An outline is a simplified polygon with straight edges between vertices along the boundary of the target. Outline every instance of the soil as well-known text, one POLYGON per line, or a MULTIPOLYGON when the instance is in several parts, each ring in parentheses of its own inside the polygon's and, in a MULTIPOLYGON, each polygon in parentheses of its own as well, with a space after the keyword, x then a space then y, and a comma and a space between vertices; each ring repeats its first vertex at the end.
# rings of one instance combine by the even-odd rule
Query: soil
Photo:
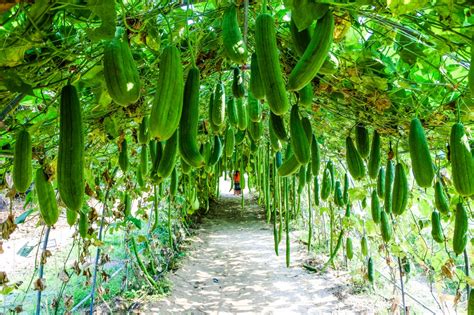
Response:
POLYGON ((187 257, 183 260, 181 268, 169 275, 169 279, 173 284, 172 293, 167 297, 160 299, 154 298, 143 305, 141 312, 165 314, 169 313, 214 314, 218 313, 301 314, 341 313, 346 314, 369 314, 385 312, 387 305, 375 297, 364 294, 354 295, 353 288, 345 274, 329 271, 322 275, 307 272, 302 265, 308 258, 304 245, 298 242, 295 235, 292 241, 291 267, 285 267, 285 242, 284 235, 279 250, 281 256, 275 256, 272 227, 265 222, 263 210, 255 200, 245 199, 245 209, 241 209, 240 198, 225 193, 213 207, 194 238, 187 257))

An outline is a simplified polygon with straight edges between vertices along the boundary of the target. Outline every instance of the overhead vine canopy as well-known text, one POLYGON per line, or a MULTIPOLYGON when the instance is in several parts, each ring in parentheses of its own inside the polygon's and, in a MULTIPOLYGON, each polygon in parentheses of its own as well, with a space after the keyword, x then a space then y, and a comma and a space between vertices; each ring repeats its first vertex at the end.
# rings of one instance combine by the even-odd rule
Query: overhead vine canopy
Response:
MULTIPOLYGON (((470 106, 467 78, 470 58, 471 34, 471 9, 468 2, 458 3, 446 1, 411 1, 407 4, 400 1, 383 2, 331 2, 335 20, 334 43, 331 48, 331 56, 338 65, 334 73, 316 78, 314 105, 323 110, 322 117, 339 121, 338 114, 346 121, 357 119, 394 133, 400 125, 405 127, 411 116, 418 114, 427 120, 430 126, 437 126, 453 117, 457 106, 470 106)), ((47 99, 52 98, 66 80, 79 81, 80 85, 92 91, 95 98, 87 103, 87 116, 94 119, 109 115, 117 110, 106 94, 101 75, 103 44, 115 36, 116 26, 125 27, 143 81, 142 98, 136 108, 139 117, 147 110, 146 101, 153 94, 159 69, 157 65, 161 49, 172 41, 180 48, 184 67, 191 62, 192 50, 204 78, 234 66, 223 54, 221 31, 222 12, 227 3, 211 1, 189 4, 151 1, 131 2, 119 4, 112 1, 54 1, 41 0, 32 5, 25 3, 16 5, 3 13, 1 34, 2 44, 0 63, 2 70, 2 104, 8 105, 20 93, 47 99)), ((316 5, 310 1, 288 1, 284 3, 268 1, 269 7, 278 27, 278 44, 283 71, 289 73, 297 60, 290 34, 290 10, 296 7, 309 14, 294 15, 295 20, 303 27, 308 26, 318 14, 316 5)), ((240 2, 239 19, 242 26, 246 17, 248 27, 248 46, 252 52, 254 45, 254 23, 256 16, 262 9, 261 3, 250 2, 247 17, 240 2)))
MULTIPOLYGON (((53 207, 53 216, 45 215, 43 205, 56 204, 51 184, 58 188, 62 207, 68 208, 68 222, 74 226, 77 217, 93 226, 104 225, 82 207, 93 197, 107 205, 104 187, 112 188, 117 162, 121 170, 118 193, 132 192, 123 198, 124 217, 135 224, 129 200, 157 192, 156 186, 167 187, 174 196, 179 187, 184 208, 196 209, 218 193, 218 177, 223 171, 238 170, 246 174, 267 208, 267 219, 297 219, 287 206, 277 214, 283 187, 301 193, 306 184, 317 197, 313 205, 334 219, 333 206, 347 209, 337 228, 330 226, 331 239, 339 233, 336 250, 329 253, 332 262, 344 236, 351 233, 375 238, 381 226, 382 243, 400 258, 413 257, 429 266, 428 259, 416 253, 415 246, 402 236, 426 232, 404 230, 404 223, 429 218, 436 243, 453 242, 454 254, 446 249, 441 260, 454 259, 461 265, 471 227, 466 209, 474 192, 474 163, 468 142, 473 117, 474 69, 470 72, 474 6, 470 1, 377 0, 335 1, 295 0, 241 1, 38 0, 0 3, 0 99, 2 187, 12 189, 5 175, 13 172, 14 188, 23 194, 31 182, 31 166, 42 171, 36 174, 37 197, 45 224, 54 225, 60 211, 53 207), (397 247, 386 246, 393 240, 391 223, 397 227, 397 247), (359 212, 355 221, 347 219, 356 203, 359 212), (370 198, 372 209, 370 217, 362 211, 370 198), (441 213, 446 238, 441 227, 440 213, 430 215, 435 206, 441 213), (414 209, 411 218, 401 216, 407 208, 414 209), (286 180, 292 176, 298 179, 298 187, 286 180), (42 196, 50 196, 42 205, 42 196), (21 153, 23 163, 17 162, 21 153)), ((312 225, 319 222, 310 215, 304 218, 310 229, 308 245, 311 249, 312 225)), ((472 283, 472 279, 460 271, 459 283, 472 283)), ((97 231, 88 232, 80 225, 81 236, 91 238, 97 231)), ((13 229, 3 227, 3 238, 8 238, 13 229)), ((373 281, 371 262, 369 257, 368 278, 373 281)), ((432 268, 440 270, 440 263, 432 268)))

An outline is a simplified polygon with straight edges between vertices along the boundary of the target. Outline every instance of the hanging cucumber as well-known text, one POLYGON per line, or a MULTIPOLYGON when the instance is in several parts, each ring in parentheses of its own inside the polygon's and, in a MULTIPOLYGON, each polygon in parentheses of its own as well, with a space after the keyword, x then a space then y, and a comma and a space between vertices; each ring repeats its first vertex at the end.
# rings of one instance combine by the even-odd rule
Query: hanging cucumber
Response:
POLYGON ((389 217, 385 211, 382 211, 381 214, 381 230, 382 238, 385 243, 387 243, 391 240, 392 236, 392 228, 389 217))
POLYGON ((104 47, 103 68, 104 77, 108 93, 115 102, 124 106, 135 103, 139 99, 141 84, 137 66, 134 60, 127 40, 121 36, 113 39, 104 47))
POLYGON ((401 215, 405 210, 407 206, 408 200, 408 184, 406 174, 403 166, 401 163, 397 163, 395 170, 395 175, 392 194, 392 210, 395 215, 401 215))
POLYGON ((179 128, 179 151, 182 158, 189 165, 198 168, 202 167, 205 164, 204 159, 199 152, 199 148, 197 140, 197 136, 199 119, 199 99, 200 77, 200 71, 195 67, 193 67, 189 70, 184 89, 183 108, 179 128))
POLYGON ((159 69, 160 69, 155 95, 153 100, 149 122, 149 131, 151 136, 156 138, 160 141, 168 140, 174 133, 178 127, 181 117, 183 105, 183 90, 184 84, 183 73, 183 69, 179 50, 174 46, 168 46, 164 48, 161 57, 159 69))
POLYGON ((449 212, 449 205, 448 198, 445 192, 444 191, 441 181, 437 180, 435 183, 434 192, 435 190, 435 203, 436 207, 441 213, 446 214, 449 212))
POLYGON ((340 207, 344 206, 343 198, 343 194, 341 188, 341 184, 339 180, 337 180, 335 184, 334 195, 334 201, 337 206, 340 207))
POLYGON ((364 257, 368 255, 368 242, 366 236, 363 236, 361 240, 361 253, 364 257))
POLYGON ((246 61, 248 52, 239 27, 237 16, 237 10, 235 4, 230 4, 224 11, 222 25, 223 46, 226 56, 234 62, 240 64, 244 64, 246 61))
POLYGON ((453 249, 456 255, 460 255, 464 250, 467 244, 468 238, 468 217, 466 209, 462 203, 458 203, 456 207, 455 224, 453 238, 453 249))
POLYGON ((288 136, 283 118, 284 117, 276 115, 271 112, 270 115, 270 127, 274 132, 277 137, 282 141, 285 142, 288 140, 288 136))
POLYGON ((352 239, 349 237, 347 237, 346 242, 346 255, 349 260, 352 260, 353 256, 353 248, 352 239))
POLYGON ((380 198, 384 198, 385 194, 385 169, 384 167, 380 167, 377 178, 377 194, 379 197, 380 198))
POLYGON ((87 236, 88 232, 88 215, 83 213, 84 212, 80 211, 79 216, 79 220, 78 225, 79 235, 83 238, 85 238, 87 236))
POLYGON ((414 177, 416 181, 419 186, 424 188, 431 187, 434 176, 434 172, 433 165, 429 149, 424 130, 419 119, 416 118, 411 121, 409 137, 409 142, 410 154, 412 165, 412 170, 414 177))
POLYGON ((272 112, 277 115, 283 115, 288 111, 290 104, 288 99, 284 81, 280 66, 276 37, 276 31, 273 17, 268 14, 262 13, 258 15, 255 24, 255 42, 258 64, 262 80, 267 101, 272 112))
POLYGON ((380 203, 379 198, 375 190, 372 191, 371 202, 371 212, 372 218, 375 223, 380 223, 381 218, 381 214, 380 203))
POLYGON ((240 98, 244 97, 245 93, 245 89, 243 81, 243 78, 240 69, 236 66, 233 71, 232 91, 234 97, 236 98, 240 98))
POLYGON ((300 90, 312 80, 317 74, 328 55, 332 43, 334 28, 334 18, 332 12, 328 11, 322 18, 317 21, 315 30, 310 42, 299 60, 291 72, 288 81, 288 90, 291 91, 300 90))
POLYGON ((28 131, 24 130, 20 130, 17 135, 15 144, 13 166, 13 172, 12 177, 14 185, 16 191, 22 193, 26 192, 31 184, 32 178, 32 146, 31 137, 28 131))
POLYGON ((157 175, 163 179, 169 177, 171 173, 174 168, 176 161, 177 154, 178 148, 178 131, 176 130, 172 136, 172 137, 167 140, 165 145, 161 159, 159 165, 157 169, 157 175))
POLYGON ((327 168, 326 167, 323 173, 323 177, 321 189, 321 199, 323 200, 327 200, 331 192, 331 184, 332 186, 331 179, 330 170, 327 168))
POLYGON ((280 167, 278 169, 278 175, 282 177, 284 177, 292 175, 296 173, 299 169, 301 165, 293 154, 291 156, 287 157, 280 167))
POLYGON ((352 138, 349 135, 346 139, 346 160, 349 172, 354 179, 358 180, 362 179, 365 175, 366 171, 364 163, 361 156, 358 151, 354 145, 352 138))
POLYGON ((258 58, 256 53, 253 53, 251 57, 250 76, 250 90, 253 95, 256 99, 263 100, 265 97, 265 91, 262 78, 258 64, 258 58))
POLYGON ((222 82, 218 82, 215 87, 215 88, 213 96, 213 103, 211 117, 212 123, 216 126, 220 128, 223 124, 225 119, 225 111, 226 107, 225 96, 225 90, 224 86, 222 82))
POLYGON ((78 95, 74 86, 70 85, 66 85, 61 91, 60 112, 60 128, 58 158, 57 166, 58 188, 61 199, 68 208, 74 211, 79 211, 82 206, 85 187, 84 182, 84 145, 82 119, 81 108, 78 95))
POLYGON ((394 176, 395 171, 395 167, 393 161, 389 159, 387 162, 385 178, 385 183, 384 188, 385 186, 384 203, 384 209, 386 213, 391 213, 392 209, 392 191, 394 176))
POLYGON ((355 130, 355 137, 357 150, 361 156, 362 158, 366 158, 369 156, 370 150, 370 144, 369 133, 367 129, 366 129, 364 125, 359 123, 356 127, 355 130))
POLYGON ((381 165, 380 143, 380 137, 379 133, 375 130, 373 132, 371 148, 369 157, 368 166, 368 172, 369 176, 373 179, 376 179, 381 165))
POLYGON ((139 126, 138 136, 138 140, 139 144, 147 144, 150 139, 149 140, 149 135, 148 130, 149 120, 148 116, 144 116, 139 126))
POLYGON ((119 166, 123 173, 126 173, 128 169, 129 163, 128 151, 127 140, 124 138, 122 142, 119 145, 119 166))
POLYGON ((468 139, 465 133, 464 127, 461 123, 457 123, 452 126, 450 137, 450 158, 452 169, 452 174, 455 190, 462 196, 470 196, 474 194, 474 156, 469 145, 468 139))
POLYGON ((348 175, 349 174, 345 173, 344 180, 343 197, 343 202, 344 204, 348 204, 349 202, 349 184, 348 175))
POLYGON ((248 109, 248 113, 249 119, 253 122, 260 122, 262 119, 262 107, 259 101, 253 96, 252 92, 249 92, 248 95, 248 106, 247 104, 248 109))
POLYGON ((318 176, 320 168, 320 153, 319 144, 316 138, 313 133, 311 141, 311 160, 312 172, 313 176, 318 176))
POLYGON ((439 212, 435 210, 435 211, 432 212, 431 221, 432 225, 431 234, 433 238, 433 240, 437 242, 438 243, 443 243, 444 241, 444 236, 441 224, 440 216, 439 212))
POLYGON ((372 284, 374 281, 374 270, 373 261, 371 257, 369 257, 368 262, 368 279, 372 284))
POLYGON ((246 105, 243 102, 242 98, 240 98, 236 100, 237 113, 238 119, 238 129, 242 131, 247 129, 248 125, 248 121, 246 105))
POLYGON ((53 226, 58 221, 59 217, 59 210, 58 210, 56 198, 54 190, 47 176, 44 172, 43 168, 41 168, 36 171, 35 180, 35 187, 37 195, 39 205, 39 209, 40 215, 43 220, 47 226, 53 226))
POLYGON ((308 164, 310 157, 310 145, 304 128, 298 112, 298 106, 294 105, 291 110, 290 121, 290 132, 291 136, 290 140, 293 151, 296 158, 300 164, 308 164))

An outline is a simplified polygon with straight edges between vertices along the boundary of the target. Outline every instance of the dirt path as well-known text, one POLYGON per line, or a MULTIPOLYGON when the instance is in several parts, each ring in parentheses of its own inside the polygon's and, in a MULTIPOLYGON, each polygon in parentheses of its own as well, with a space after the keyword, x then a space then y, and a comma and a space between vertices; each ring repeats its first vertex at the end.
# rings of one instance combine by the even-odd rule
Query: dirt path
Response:
POLYGON ((226 195, 219 200, 206 220, 194 239, 192 247, 181 268, 170 276, 170 280, 173 284, 172 292, 170 296, 161 300, 148 303, 142 311, 149 313, 223 314, 228 313, 305 314, 309 313, 368 314, 375 311, 374 303, 365 296, 354 296, 349 294, 350 287, 344 279, 339 279, 333 274, 318 276, 307 272, 300 267, 305 255, 301 245, 292 242, 292 263, 290 268, 285 268, 284 239, 281 243, 280 257, 275 256, 273 248, 273 236, 271 227, 265 224, 263 211, 253 200, 246 200, 245 211, 241 210, 239 198, 226 195))

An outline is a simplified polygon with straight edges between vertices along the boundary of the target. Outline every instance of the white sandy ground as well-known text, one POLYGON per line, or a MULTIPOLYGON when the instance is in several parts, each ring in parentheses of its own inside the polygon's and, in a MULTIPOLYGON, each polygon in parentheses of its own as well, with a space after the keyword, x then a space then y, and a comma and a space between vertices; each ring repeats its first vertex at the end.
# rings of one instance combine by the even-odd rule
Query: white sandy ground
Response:
POLYGON ((302 244, 292 241, 291 268, 285 268, 285 245, 284 234, 280 247, 280 257, 275 256, 273 245, 273 234, 271 226, 265 223, 263 210, 252 200, 246 199, 245 211, 241 209, 240 199, 229 194, 224 194, 213 208, 211 213, 197 232, 193 240, 190 251, 179 269, 170 275, 169 279, 173 284, 171 295, 163 299, 146 303, 139 311, 145 314, 232 314, 236 313, 259 314, 369 314, 385 312, 387 304, 372 296, 350 294, 351 287, 345 276, 338 277, 334 272, 319 276, 309 273, 302 268, 303 261, 307 256, 302 244))

